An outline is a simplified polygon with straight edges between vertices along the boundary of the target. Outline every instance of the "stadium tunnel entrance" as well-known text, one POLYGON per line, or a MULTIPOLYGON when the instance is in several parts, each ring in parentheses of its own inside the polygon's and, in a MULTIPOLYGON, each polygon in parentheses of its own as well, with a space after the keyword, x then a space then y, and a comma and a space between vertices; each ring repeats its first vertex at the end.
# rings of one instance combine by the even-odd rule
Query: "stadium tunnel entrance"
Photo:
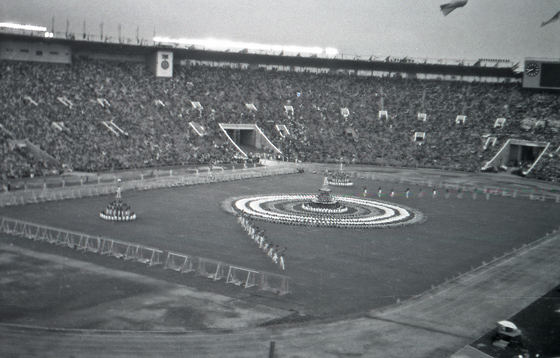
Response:
POLYGON ((529 172, 539 160, 546 151, 549 145, 547 142, 536 142, 514 139, 509 139, 498 152, 482 169, 483 171, 493 167, 495 168, 506 167, 514 170, 519 168, 525 175, 529 172))
POLYGON ((266 136, 256 124, 242 124, 220 123, 220 127, 227 136, 229 140, 237 149, 244 158, 248 158, 250 153, 256 154, 267 152, 282 155, 282 153, 266 136))
POLYGON ((515 163, 517 167, 522 163, 531 163, 535 162, 544 149, 545 146, 533 145, 528 145, 512 144, 509 149, 508 163, 515 163))

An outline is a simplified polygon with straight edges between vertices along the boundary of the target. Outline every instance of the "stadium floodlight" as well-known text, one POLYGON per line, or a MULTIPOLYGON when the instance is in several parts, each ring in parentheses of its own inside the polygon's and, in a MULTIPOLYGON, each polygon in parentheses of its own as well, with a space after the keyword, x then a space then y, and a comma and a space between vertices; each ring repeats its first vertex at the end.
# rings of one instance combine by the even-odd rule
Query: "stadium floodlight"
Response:
POLYGON ((35 31, 40 32, 46 32, 48 28, 44 27, 31 25, 24 25, 13 23, 9 23, 4 22, 0 23, 0 28, 5 28, 19 30, 35 31))
POLYGON ((166 37, 156 36, 152 41, 159 43, 169 43, 193 46, 200 46, 206 49, 213 50, 221 50, 223 51, 237 49, 245 49, 253 51, 264 51, 301 53, 318 54, 336 55, 339 51, 330 47, 325 49, 318 47, 310 47, 291 45, 265 44, 246 42, 241 42, 211 38, 207 39, 174 39, 166 37))

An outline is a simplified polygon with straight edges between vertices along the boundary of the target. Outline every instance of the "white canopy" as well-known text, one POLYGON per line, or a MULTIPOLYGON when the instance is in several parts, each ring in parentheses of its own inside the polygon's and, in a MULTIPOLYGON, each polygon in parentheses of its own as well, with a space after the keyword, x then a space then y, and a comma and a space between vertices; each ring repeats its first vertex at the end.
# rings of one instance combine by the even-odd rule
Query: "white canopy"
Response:
POLYGON ((504 327, 514 329, 512 330, 516 330, 518 329, 517 326, 513 323, 509 321, 499 321, 498 324, 504 327))

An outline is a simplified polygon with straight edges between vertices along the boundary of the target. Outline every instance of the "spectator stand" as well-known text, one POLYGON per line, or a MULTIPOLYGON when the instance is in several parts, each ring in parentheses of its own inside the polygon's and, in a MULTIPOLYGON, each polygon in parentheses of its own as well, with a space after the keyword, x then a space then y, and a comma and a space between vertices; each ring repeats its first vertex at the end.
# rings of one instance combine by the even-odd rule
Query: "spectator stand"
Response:
MULTIPOLYGON (((159 82, 143 65, 77 59, 70 66, 2 61, 3 85, 0 95, 4 115, 1 143, 5 160, 0 169, 4 177, 16 178, 33 175, 59 175, 63 164, 75 171, 96 172, 118 169, 145 168, 174 165, 229 162, 237 150, 224 135, 217 124, 229 121, 257 124, 276 147, 282 136, 273 125, 281 120, 291 134, 282 140, 281 151, 289 160, 323 162, 344 156, 356 163, 478 171, 492 154, 474 140, 489 132, 501 142, 513 139, 554 143, 555 117, 559 111, 554 93, 534 93, 525 91, 517 84, 489 83, 354 76, 339 74, 273 71, 201 66, 178 67, 173 78, 159 82), (31 155, 7 149, 7 139, 27 140, 56 160, 47 164, 31 155), (409 137, 414 132, 430 133, 430 145, 417 146, 409 137), (194 135, 189 122, 198 123, 207 130, 205 136, 194 135), (348 126, 360 133, 357 138, 341 135, 348 126), (469 118, 454 126, 451 119, 459 113, 469 118), (489 118, 508 118, 502 128, 489 118), (118 122, 117 127, 129 134, 128 138, 111 124, 118 122), (62 130, 52 123, 61 123, 69 130, 62 130), (341 108, 347 108, 349 116, 341 115, 341 108), (120 133, 120 137, 107 135, 107 131, 120 133), (417 114, 424 114, 431 119, 425 121, 417 114)), ((544 178, 555 171, 550 168, 540 174, 544 178)))

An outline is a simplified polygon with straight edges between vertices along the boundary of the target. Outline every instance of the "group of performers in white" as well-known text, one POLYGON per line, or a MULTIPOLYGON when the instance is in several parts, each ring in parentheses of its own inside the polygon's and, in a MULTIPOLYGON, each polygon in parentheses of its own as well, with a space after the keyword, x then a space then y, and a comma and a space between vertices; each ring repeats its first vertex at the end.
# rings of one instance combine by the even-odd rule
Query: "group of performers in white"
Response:
MULTIPOLYGON (((404 196, 408 199, 412 194, 409 188, 407 188, 404 193, 404 196)), ((377 192, 377 196, 381 198, 383 195, 383 191, 381 187, 380 186, 377 192)), ((391 197, 391 198, 395 196, 396 195, 394 189, 391 189, 389 194, 387 195, 391 197)), ((364 187, 363 194, 363 196, 368 196, 368 194, 367 187, 364 187)), ((419 195, 417 196, 422 197, 423 195, 422 189, 420 189, 419 195)), ((433 193, 434 198, 436 195, 436 191, 434 188, 433 193)))
MULTIPOLYGON (((416 196, 420 198, 428 194, 426 194, 421 187, 416 195, 416 196)), ((409 188, 407 188, 404 193, 404 195, 407 199, 413 195, 409 188)), ((438 191, 434 187, 431 194, 432 198, 436 198, 438 195, 438 191)), ((381 198, 384 195, 381 187, 378 188, 377 196, 381 198)), ((459 189, 456 193, 458 198, 463 198, 463 190, 459 189)), ((451 191, 447 188, 445 191, 445 198, 449 198, 451 195, 451 191)), ((396 195, 394 189, 391 189, 388 196, 392 198, 396 195)), ((367 186, 363 188, 363 196, 368 196, 367 186)), ((476 195, 479 189, 475 188, 472 192, 474 198, 476 199, 476 195)))
POLYGON ((122 201, 122 189, 120 185, 121 179, 118 179, 117 182, 119 183, 117 189, 115 197, 116 200, 112 202, 106 207, 104 211, 100 212, 100 217, 105 220, 114 221, 131 221, 136 219, 136 215, 127 204, 122 201))
MULTIPOLYGON (((356 216, 353 214, 319 213, 315 213, 300 211, 292 214, 286 213, 282 213, 282 215, 278 215, 272 216, 265 213, 259 213, 258 219, 277 224, 285 224, 299 226, 326 227, 333 228, 346 228, 365 227, 363 222, 356 226, 356 216)), ((290 198, 289 196, 283 196, 281 195, 277 197, 280 200, 290 198)), ((243 211, 242 216, 248 217, 251 215, 243 211)))
POLYGON ((308 203, 304 203, 303 205, 302 203, 302 209, 308 211, 317 213, 328 214, 340 214, 344 213, 348 211, 348 208, 342 205, 338 207, 333 208, 315 207, 308 203))
POLYGON ((130 221, 136 219, 136 215, 127 204, 120 201, 121 200, 117 200, 112 202, 106 207, 104 211, 100 213, 100 217, 106 220, 115 221, 130 221))
POLYGON ((238 216, 238 221, 248 234, 249 236, 269 258, 283 270, 285 270, 285 263, 284 254, 287 249, 287 247, 281 250, 280 250, 278 245, 275 245, 266 239, 265 230, 260 230, 252 221, 249 215, 248 215, 243 212, 238 216))
POLYGON ((337 172, 332 175, 332 176, 328 177, 328 183, 329 185, 340 186, 353 186, 353 183, 348 175, 344 173, 337 172))

